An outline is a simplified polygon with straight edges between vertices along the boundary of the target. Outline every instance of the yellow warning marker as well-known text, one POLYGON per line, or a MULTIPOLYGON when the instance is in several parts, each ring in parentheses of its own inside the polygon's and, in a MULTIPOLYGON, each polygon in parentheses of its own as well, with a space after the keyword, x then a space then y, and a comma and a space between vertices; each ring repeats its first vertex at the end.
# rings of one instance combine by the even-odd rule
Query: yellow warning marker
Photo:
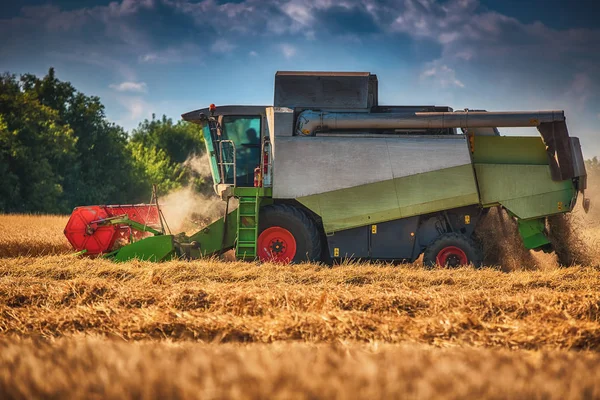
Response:
POLYGON ((332 253, 334 253, 334 257, 339 257, 339 248, 334 248, 334 252, 332 253))
POLYGON ((372 225, 372 229, 371 230, 372 234, 377 234, 377 225, 372 225))
POLYGON ((561 211, 562 211, 563 207, 563 202, 558 202, 558 210, 561 211))
POLYGON ((471 220, 470 219, 470 215, 465 215, 464 220, 465 220, 465 224, 467 225, 470 224, 471 220))

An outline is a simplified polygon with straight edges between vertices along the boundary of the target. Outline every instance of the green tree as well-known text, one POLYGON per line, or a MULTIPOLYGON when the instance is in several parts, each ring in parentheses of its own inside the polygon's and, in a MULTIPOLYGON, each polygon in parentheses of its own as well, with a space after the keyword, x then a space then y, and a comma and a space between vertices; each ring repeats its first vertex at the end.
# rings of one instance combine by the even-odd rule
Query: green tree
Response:
POLYGON ((98 97, 85 95, 79 92, 68 82, 62 82, 56 78, 54 69, 50 68, 48 74, 41 79, 31 74, 22 75, 21 79, 23 90, 36 96, 40 103, 56 112, 57 122, 70 128, 76 141, 75 158, 67 166, 55 165, 64 177, 63 187, 65 192, 64 197, 67 204, 71 207, 78 205, 105 203, 123 203, 147 200, 150 194, 149 185, 145 181, 140 166, 135 164, 127 147, 127 134, 122 128, 108 121, 105 115, 104 107, 98 97))
POLYGON ((198 126, 182 121, 175 123, 169 118, 163 115, 161 119, 157 119, 153 114, 152 120, 147 119, 140 123, 137 129, 133 130, 129 146, 135 161, 141 166, 150 180, 158 185, 159 194, 165 194, 172 190, 190 184, 197 186, 202 183, 202 179, 197 175, 186 161, 193 157, 201 154, 204 148, 202 135, 198 126))
POLYGON ((202 135, 198 126, 184 121, 180 121, 173 123, 172 119, 163 115, 161 119, 157 119, 153 113, 152 120, 145 119, 132 133, 131 141, 141 143, 147 148, 155 148, 163 150, 173 163, 183 163, 192 155, 201 153, 204 148, 202 135))
POLYGON ((41 212, 54 213, 64 211, 67 205, 64 193, 65 176, 63 172, 76 158, 76 146, 77 140, 69 126, 62 123, 57 111, 41 103, 34 93, 22 90, 19 83, 14 75, 3 74, 0 78, 0 172, 3 178, 3 183, 0 187, 0 211, 11 212, 41 212))
POLYGON ((202 181, 186 161, 189 157, 202 152, 203 144, 199 127, 183 122, 175 122, 165 117, 143 121, 130 138, 122 128, 108 121, 100 98, 79 93, 70 82, 63 82, 56 78, 54 69, 50 68, 47 75, 41 79, 29 73, 19 77, 7 74, 0 75, 0 175, 4 179, 0 189, 0 212, 68 212, 75 206, 96 204, 129 203, 149 200, 152 182, 158 184, 160 193, 164 194, 189 183, 197 184, 202 181))
POLYGON ((161 149, 144 147, 143 143, 135 142, 130 142, 128 146, 133 158, 134 162, 141 166, 145 180, 149 188, 152 182, 157 185, 158 193, 162 195, 179 188, 184 184, 187 176, 188 176, 186 168, 181 164, 171 162, 165 151, 161 149))

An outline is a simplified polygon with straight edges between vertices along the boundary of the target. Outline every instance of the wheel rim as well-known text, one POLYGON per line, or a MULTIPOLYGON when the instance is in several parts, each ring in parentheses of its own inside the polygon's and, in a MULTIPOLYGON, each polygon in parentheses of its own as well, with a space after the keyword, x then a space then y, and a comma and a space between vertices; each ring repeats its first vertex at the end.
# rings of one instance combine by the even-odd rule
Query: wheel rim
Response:
POLYGON ((276 226, 265 229, 258 237, 258 256, 261 261, 271 261, 283 263, 290 263, 293 259, 296 253, 296 241, 293 235, 287 229, 276 226))
POLYGON ((468 264, 468 258, 463 250, 455 246, 448 246, 441 250, 438 254, 436 258, 436 263, 441 266, 457 267, 461 265, 465 265, 468 264))

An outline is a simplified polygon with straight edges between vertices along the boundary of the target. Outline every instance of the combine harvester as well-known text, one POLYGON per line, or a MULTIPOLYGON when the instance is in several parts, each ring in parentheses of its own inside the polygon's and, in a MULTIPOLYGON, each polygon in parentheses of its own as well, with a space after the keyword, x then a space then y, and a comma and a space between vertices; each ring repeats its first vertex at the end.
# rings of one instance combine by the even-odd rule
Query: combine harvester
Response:
MULTIPOLYGON (((159 205, 78 207, 74 211, 64 232, 75 249, 91 255, 101 255, 119 261, 135 259, 159 261, 177 258, 195 259, 217 255, 234 248, 237 259, 288 262, 351 259, 396 261, 413 261, 423 254, 425 266, 482 265, 482 252, 472 235, 479 219, 492 207, 503 207, 518 223, 519 232, 527 249, 551 251, 553 247, 547 235, 547 217, 572 211, 579 195, 586 189, 586 172, 578 138, 569 137, 563 111, 506 112, 454 111, 449 107, 429 106, 379 106, 377 76, 366 73, 323 72, 278 72, 275 77, 274 106, 215 106, 183 114, 183 119, 201 126, 216 192, 228 204, 232 198, 238 199, 240 206, 192 236, 166 234, 159 205), (536 127, 542 137, 500 136, 497 127, 536 127)), ((589 208, 589 200, 583 199, 584 209, 589 208)))

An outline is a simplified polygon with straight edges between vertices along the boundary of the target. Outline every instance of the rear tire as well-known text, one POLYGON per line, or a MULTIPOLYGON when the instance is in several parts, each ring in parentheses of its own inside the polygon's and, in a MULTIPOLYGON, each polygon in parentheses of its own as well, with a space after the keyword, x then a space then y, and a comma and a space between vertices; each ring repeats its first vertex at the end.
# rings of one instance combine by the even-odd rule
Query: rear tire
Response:
POLYGON ((259 218, 259 233, 257 243, 257 253, 261 261, 269 261, 283 263, 297 263, 305 261, 319 261, 321 253, 321 243, 319 231, 315 222, 306 213, 295 207, 285 204, 276 204, 262 207, 259 218))
POLYGON ((461 234, 455 233, 447 233, 440 236, 427 247, 424 253, 423 263, 426 268, 433 268, 437 265, 444 267, 455 268, 462 265, 472 264, 476 267, 481 267, 483 258, 481 250, 473 240, 461 234))

